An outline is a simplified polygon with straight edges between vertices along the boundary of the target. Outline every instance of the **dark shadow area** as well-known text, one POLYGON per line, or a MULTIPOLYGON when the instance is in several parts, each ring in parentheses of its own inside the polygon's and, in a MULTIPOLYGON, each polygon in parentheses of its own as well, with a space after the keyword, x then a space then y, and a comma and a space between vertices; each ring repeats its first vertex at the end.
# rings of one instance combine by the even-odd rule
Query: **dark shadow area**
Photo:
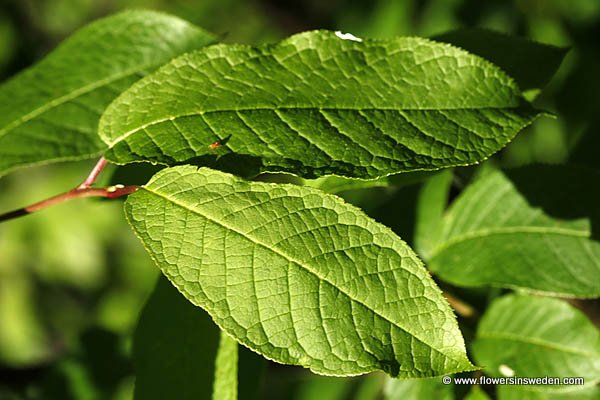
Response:
POLYGON ((188 164, 200 167, 207 167, 240 176, 246 178, 251 178, 256 176, 260 173, 263 166, 262 159, 256 156, 246 155, 234 153, 228 153, 221 156, 214 154, 206 154, 188 159, 177 164, 182 165, 188 164))
POLYGON ((548 215, 555 218, 566 220, 570 220, 582 218, 589 218, 591 224, 592 236, 595 240, 600 239, 600 172, 583 167, 574 167, 543 165, 532 165, 525 167, 509 170, 505 172, 508 177, 514 184, 517 189, 527 200, 532 207, 539 207, 548 215))

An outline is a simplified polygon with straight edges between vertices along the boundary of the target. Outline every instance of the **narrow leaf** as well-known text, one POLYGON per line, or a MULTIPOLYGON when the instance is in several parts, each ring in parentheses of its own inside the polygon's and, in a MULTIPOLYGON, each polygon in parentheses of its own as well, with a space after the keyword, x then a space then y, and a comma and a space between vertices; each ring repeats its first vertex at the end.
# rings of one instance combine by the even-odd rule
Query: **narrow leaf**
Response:
POLYGON ((44 162, 84 158, 99 154, 106 147, 97 135, 97 127, 100 116, 108 104, 119 94, 141 77, 180 54, 206 45, 214 41, 213 36, 178 18, 150 11, 128 11, 95 22, 77 32, 41 61, 0 86, 0 175, 19 167, 44 162))
POLYGON ((219 343, 219 330, 205 312, 187 301, 163 276, 158 282, 157 286, 142 312, 135 332, 133 344, 133 354, 136 377, 135 384, 135 399, 151 400, 155 399, 160 400, 172 398, 184 400, 209 399, 212 395, 215 360, 219 343))
POLYGON ((391 183, 389 177, 384 177, 376 179, 372 179, 368 180, 364 179, 348 178, 332 175, 328 175, 315 179, 305 180, 305 185, 316 188, 329 193, 335 194, 351 190, 357 190, 378 187, 388 187, 391 183))
POLYGON ((329 193, 336 194, 352 190, 368 189, 372 188, 394 186, 399 187, 414 184, 425 180, 437 172, 423 171, 414 171, 373 179, 364 179, 350 178, 333 175, 329 175, 314 179, 303 180, 305 185, 319 189, 329 193))
POLYGON ((433 37, 435 40, 450 43, 488 60, 500 67, 516 80, 522 90, 541 89, 547 84, 557 71, 568 50, 551 45, 535 42, 531 40, 512 36, 484 29, 473 28, 457 30, 433 37))
POLYGON ((226 334, 222 332, 215 364, 215 373, 212 400, 237 400, 238 358, 238 345, 236 341, 231 338, 226 334))
POLYGON ((473 345, 473 354, 479 364, 484 366, 486 373, 492 376, 507 376, 505 371, 510 371, 510 375, 517 377, 584 377, 586 386, 549 385, 531 385, 519 387, 525 391, 553 393, 571 392, 592 387, 600 381, 600 332, 581 312, 563 301, 556 299, 528 296, 509 295, 495 301, 484 315, 478 327, 476 339, 473 345))
POLYGON ((142 189, 129 197, 125 205, 128 220, 156 263, 188 300, 206 309, 221 328, 245 345, 278 362, 305 366, 318 373, 330 375, 356 375, 380 369, 399 377, 421 377, 471 369, 454 315, 420 261, 408 246, 387 228, 370 219, 361 211, 336 197, 308 187, 250 182, 211 169, 183 166, 162 170, 142 189))
POLYGON ((426 261, 429 257, 430 253, 438 240, 435 236, 439 229, 444 212, 447 206, 450 189, 453 179, 453 172, 450 170, 445 170, 428 179, 422 186, 419 191, 416 214, 415 233, 415 249, 426 261))
POLYGON ((361 178, 375 178, 403 171, 436 169, 479 162, 499 150, 539 114, 523 101, 515 82, 492 64, 455 47, 418 38, 399 38, 387 40, 344 40, 330 32, 316 31, 295 35, 277 44, 255 48, 237 45, 217 45, 181 57, 137 84, 117 99, 107 110, 100 123, 101 136, 110 148, 105 157, 119 164, 143 160, 172 165, 183 161, 248 175, 251 166, 256 174, 261 171, 288 171, 310 178, 330 174, 361 178), (214 150, 212 143, 222 144, 214 150))
POLYGON ((429 268, 443 279, 457 285, 470 286, 492 285, 506 287, 515 287, 579 297, 600 297, 600 245, 598 241, 600 190, 589 186, 589 182, 600 182, 600 174, 586 169, 556 166, 533 166, 508 172, 508 176, 497 170, 484 175, 466 189, 452 205, 443 219, 438 243, 428 259, 429 268))

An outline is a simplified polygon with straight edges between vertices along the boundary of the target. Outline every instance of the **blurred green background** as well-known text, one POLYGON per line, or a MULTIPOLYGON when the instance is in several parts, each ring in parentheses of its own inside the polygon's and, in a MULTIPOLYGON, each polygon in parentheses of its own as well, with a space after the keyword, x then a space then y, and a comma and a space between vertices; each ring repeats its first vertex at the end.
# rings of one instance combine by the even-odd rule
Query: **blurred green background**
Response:
MULTIPOLYGON (((571 49, 551 84, 536 98, 536 105, 557 114, 557 118, 543 118, 524 131, 510 146, 493 158, 502 166, 517 166, 535 162, 562 163, 569 160, 594 167, 600 166, 600 157, 596 156, 600 123, 600 5, 598 0, 329 0, 200 0, 0 0, 0 79, 5 80, 43 57, 68 35, 91 20, 125 9, 143 7, 173 13, 221 36, 225 42, 260 43, 274 41, 299 31, 321 28, 346 31, 361 36, 385 38, 400 35, 432 36, 462 27, 483 27, 571 49)), ((0 399, 47 398, 47 393, 60 393, 64 399, 131 398, 133 379, 130 357, 131 337, 140 310, 153 287, 158 272, 124 221, 119 201, 84 200, 62 205, 36 215, 0 224, 0 399)), ((12 209, 71 188, 80 182, 94 162, 89 161, 25 169, 0 179, 0 211, 12 209)), ((270 366, 267 380, 271 398, 322 399, 369 398, 377 390, 380 379, 377 375, 362 381, 313 378, 299 368, 270 366)), ((416 193, 415 184, 394 188, 364 190, 345 193, 345 197, 391 227, 410 243, 416 193)), ((110 169, 102 179, 110 179, 110 169)))

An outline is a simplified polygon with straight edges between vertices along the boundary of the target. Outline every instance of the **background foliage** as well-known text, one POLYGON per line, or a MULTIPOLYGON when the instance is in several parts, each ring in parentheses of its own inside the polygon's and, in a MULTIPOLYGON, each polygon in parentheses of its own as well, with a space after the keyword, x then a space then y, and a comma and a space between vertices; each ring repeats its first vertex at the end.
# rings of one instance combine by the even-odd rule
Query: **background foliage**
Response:
MULTIPOLYGON (((542 163, 560 164, 569 161, 585 167, 599 167, 598 150, 600 67, 600 3, 588 0, 519 0, 509 1, 441 0, 403 1, 383 0, 289 1, 227 0, 211 1, 121 0, 4 0, 0 9, 0 78, 5 79, 40 59, 70 33, 92 20, 125 8, 140 6, 168 11, 223 37, 224 41, 256 44, 275 41, 296 32, 319 28, 348 31, 360 36, 385 38, 400 35, 436 36, 458 27, 488 28, 571 49, 556 75, 535 101, 536 106, 557 113, 558 119, 544 118, 520 133, 516 140, 487 163, 506 168, 542 163)), ((60 206, 38 215, 0 225, 0 398, 17 398, 25 394, 31 398, 130 398, 133 388, 132 334, 141 310, 156 283, 157 271, 123 220, 118 202, 86 201, 60 206)), ((335 191, 389 227, 421 253, 452 258, 452 254, 438 251, 439 242, 422 233, 432 231, 415 223, 422 220, 416 201, 432 191, 430 183, 398 179, 385 187, 355 188, 340 186, 335 191)), ((253 380, 261 387, 246 383, 246 393, 260 393, 261 398, 294 398, 369 399, 379 392, 384 378, 378 375, 349 379, 316 377, 299 368, 285 367, 255 359, 240 352, 241 366, 256 375, 263 368, 267 373, 253 380)), ((59 192, 79 181, 91 162, 79 162, 67 165, 53 165, 18 171, 0 179, 0 209, 11 209, 59 192)), ((505 294, 502 290, 463 289, 444 283, 444 290, 469 302, 473 316, 482 313, 491 304, 490 312, 500 313, 519 297, 496 298, 505 294)), ((502 364, 486 350, 498 327, 483 323, 476 330, 476 317, 459 320, 467 342, 476 336, 475 361, 481 364, 502 364)), ((462 396, 464 388, 430 385, 424 380, 408 384, 389 382, 384 391, 389 398, 408 396, 462 396)), ((474 179, 471 169, 456 169, 453 176, 435 175, 435 180, 448 182, 449 194, 437 193, 464 202, 469 193, 458 194, 474 179)), ((586 318, 573 307, 549 301, 541 306, 551 315, 564 315, 574 333, 594 328, 581 321, 586 318)), ((598 324, 599 307, 597 301, 574 301, 572 305, 582 310, 593 323, 598 324)), ((590 187, 583 184, 569 191, 574 199, 595 198, 590 187)), ((558 189, 581 178, 559 180, 550 172, 546 181, 558 189)), ((478 171, 477 184, 503 177, 478 171)), ((140 323, 152 324, 151 310, 145 309, 140 323)), ((579 224, 572 229, 591 229, 593 238, 598 234, 594 219, 591 228, 579 224)), ((451 228, 441 229, 439 240, 451 239, 451 228)), ((585 375, 586 371, 555 371, 556 375, 585 375)), ((541 373, 524 365, 524 375, 541 373)), ((117 171, 121 182, 128 173, 126 168, 117 171)), ((536 96, 536 85, 522 86, 536 96)), ((558 213, 547 218, 575 217, 558 213)), ((564 361, 565 354, 547 355, 564 361)), ((313 185, 341 185, 322 181, 313 185)), ((584 279, 593 286, 594 275, 584 279)))

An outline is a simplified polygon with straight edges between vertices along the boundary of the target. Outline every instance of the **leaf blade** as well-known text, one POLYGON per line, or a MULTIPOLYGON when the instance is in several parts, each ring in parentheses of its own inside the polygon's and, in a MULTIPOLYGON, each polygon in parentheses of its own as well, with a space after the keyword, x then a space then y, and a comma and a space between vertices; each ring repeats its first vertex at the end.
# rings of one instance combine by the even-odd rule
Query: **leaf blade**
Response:
POLYGON ((450 46, 417 38, 357 42, 341 39, 331 32, 317 31, 293 36, 276 45, 255 48, 229 45, 214 46, 179 58, 133 87, 110 106, 100 122, 100 134, 109 147, 106 157, 117 163, 147 160, 168 165, 195 160, 198 164, 241 173, 233 164, 241 159, 254 165, 257 171, 288 171, 308 178, 331 174, 360 178, 374 178, 404 171, 434 169, 478 162, 500 149, 522 128, 532 122, 539 113, 523 102, 515 83, 497 68, 482 59, 450 46), (211 152, 207 146, 216 140, 227 141, 218 152, 211 152))
POLYGON ((524 395, 520 390, 556 394, 572 391, 587 390, 600 380, 600 332, 582 313, 562 300, 522 295, 508 295, 495 301, 486 312, 479 325, 473 347, 474 356, 491 376, 503 376, 502 371, 508 369, 518 377, 585 377, 585 386, 544 385, 518 386, 509 386, 503 390, 507 398, 513 387, 516 395, 524 395))
POLYGON ((598 173, 590 170, 561 166, 533 166, 503 173, 497 170, 486 174, 467 188, 451 206, 444 216, 439 230, 438 243, 432 251, 428 260, 431 270, 445 280, 461 286, 475 286, 490 285, 539 291, 554 295, 563 295, 575 297, 596 297, 600 295, 600 284, 596 278, 600 272, 600 246, 597 229, 600 218, 595 205, 600 197, 600 192, 589 187, 586 182, 598 180, 598 173), (573 202, 573 196, 577 196, 577 202, 573 202))
POLYGON ((37 64, 14 77, 0 87, 0 175, 20 167, 45 162, 86 158, 99 154, 106 147, 97 136, 97 125, 104 108, 120 93, 141 77, 179 54, 215 41, 211 35, 178 18, 151 11, 128 11, 96 21, 82 29, 66 40, 48 56, 37 64))
POLYGON ((213 170, 185 166, 166 169, 157 174, 144 189, 131 196, 126 203, 126 216, 156 263, 190 301, 206 309, 223 329, 245 345, 278 362, 305 366, 318 373, 332 375, 354 375, 381 369, 395 376, 427 376, 472 368, 465 355, 463 342, 450 309, 414 253, 388 229, 367 218, 362 212, 334 197, 307 187, 247 182, 213 170), (400 315, 396 307, 403 304, 417 314, 400 315), (374 293, 371 297, 357 288, 371 285, 374 293), (362 255, 363 264, 358 269, 351 260, 362 255), (381 263, 379 267, 363 255, 370 254, 381 263), (343 229, 349 235, 335 235, 335 229, 343 229), (374 275, 378 278, 360 277, 361 273, 374 275), (349 336, 342 340, 338 335, 342 333, 349 336), (381 297, 385 291, 390 300, 381 297))

